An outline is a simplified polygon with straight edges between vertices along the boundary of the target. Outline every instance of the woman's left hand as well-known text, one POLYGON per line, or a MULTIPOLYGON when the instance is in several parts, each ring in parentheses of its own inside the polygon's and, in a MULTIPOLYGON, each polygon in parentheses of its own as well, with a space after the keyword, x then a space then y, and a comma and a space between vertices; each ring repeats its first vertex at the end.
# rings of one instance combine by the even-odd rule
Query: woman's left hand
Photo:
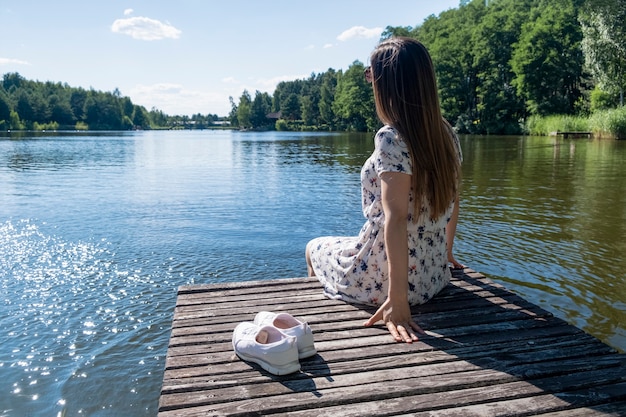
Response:
POLYGON ((368 327, 373 325, 377 322, 382 320, 385 324, 393 338, 398 342, 402 342, 411 343, 418 340, 417 333, 425 333, 413 319, 411 315, 410 307, 407 301, 394 303, 388 298, 370 319, 363 324, 368 327))
POLYGON ((449 254, 448 257, 448 264, 454 269, 464 269, 465 267, 466 266, 462 264, 456 260, 452 254, 449 254))

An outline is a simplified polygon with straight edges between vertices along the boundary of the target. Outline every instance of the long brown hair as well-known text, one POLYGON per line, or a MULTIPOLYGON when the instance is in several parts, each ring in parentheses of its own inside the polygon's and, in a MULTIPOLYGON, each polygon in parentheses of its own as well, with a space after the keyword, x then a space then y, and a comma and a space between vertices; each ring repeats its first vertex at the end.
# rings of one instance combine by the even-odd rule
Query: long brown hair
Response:
POLYGON ((413 220, 417 222, 421 201, 425 198, 430 205, 432 218, 435 219, 444 214, 456 195, 460 177, 460 163, 452 135, 454 134, 451 127, 442 117, 439 102, 435 72, 429 53, 419 41, 403 37, 394 37, 381 42, 373 52, 371 58, 372 81, 377 114, 381 121, 394 127, 408 146, 412 164, 412 187, 414 198, 413 220))

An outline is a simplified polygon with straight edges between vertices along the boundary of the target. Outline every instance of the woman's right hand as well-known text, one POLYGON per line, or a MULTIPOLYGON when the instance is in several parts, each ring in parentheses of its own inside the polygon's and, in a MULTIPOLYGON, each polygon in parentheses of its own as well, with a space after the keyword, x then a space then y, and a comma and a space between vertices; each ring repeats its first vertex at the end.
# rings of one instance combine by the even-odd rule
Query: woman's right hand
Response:
POLYGON ((417 333, 425 333, 413 319, 411 315, 410 307, 407 301, 395 303, 388 297, 387 299, 364 325, 370 327, 379 321, 383 321, 396 342, 402 342, 411 343, 418 340, 417 333))

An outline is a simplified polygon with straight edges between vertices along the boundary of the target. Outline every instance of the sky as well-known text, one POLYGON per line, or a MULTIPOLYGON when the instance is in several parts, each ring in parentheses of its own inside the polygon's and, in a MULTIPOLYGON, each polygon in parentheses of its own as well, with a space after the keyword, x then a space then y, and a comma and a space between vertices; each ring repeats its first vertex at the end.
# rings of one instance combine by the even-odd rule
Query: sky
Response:
POLYGON ((387 26, 417 27, 428 17, 459 6, 459 0, 324 0, 310 1, 288 0, 180 0, 172 1, 140 0, 38 0, 0 0, 0 75, 16 72, 28 80, 60 82, 71 86, 110 92, 116 89, 147 109, 156 108, 169 115, 217 114, 224 117, 231 111, 229 96, 237 103, 245 89, 254 97, 257 90, 272 95, 278 82, 302 79, 331 69, 346 70, 356 59, 364 64, 387 26))

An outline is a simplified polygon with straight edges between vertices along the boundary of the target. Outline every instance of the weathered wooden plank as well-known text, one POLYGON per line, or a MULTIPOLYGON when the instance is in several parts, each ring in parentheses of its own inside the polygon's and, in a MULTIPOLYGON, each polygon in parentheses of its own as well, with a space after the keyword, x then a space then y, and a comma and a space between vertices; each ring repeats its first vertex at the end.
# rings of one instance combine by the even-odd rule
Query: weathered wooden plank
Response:
MULTIPOLYGON (((257 311, 264 309, 271 309, 275 311, 288 311, 297 316, 304 316, 312 324, 342 321, 348 318, 356 317, 366 319, 372 312, 373 308, 358 308, 341 302, 324 299, 320 294, 309 303, 304 303, 300 300, 297 309, 287 309, 282 305, 278 308, 271 308, 277 305, 268 305, 259 301, 252 307, 244 309, 240 307, 231 309, 230 314, 222 316, 189 314, 181 313, 182 318, 175 318, 174 337, 176 332, 186 327, 195 328, 203 323, 212 327, 218 323, 226 326, 230 323, 237 323, 243 320, 252 320, 257 311), (319 303, 324 303, 322 308, 319 303)), ((415 317, 420 320, 430 320, 429 326, 437 326, 436 320, 448 323, 454 323, 458 320, 471 315, 470 320, 475 321, 478 315, 487 317, 494 313, 511 313, 503 310, 515 310, 522 314, 519 318, 540 317, 550 317, 551 314, 525 301, 520 302, 502 297, 475 297, 470 301, 450 303, 441 306, 436 310, 432 307, 420 306, 414 310, 415 317), (455 308, 446 308, 453 305, 455 308), (490 308, 494 311, 485 311, 490 308)))
MULTIPOLYGON (((303 373, 291 378, 282 380, 291 382, 332 376, 334 388, 340 386, 339 375, 349 375, 348 381, 352 385, 357 384, 358 378, 350 375, 357 369, 367 369, 367 373, 361 373, 358 377, 371 378, 376 377, 368 372, 378 371, 401 370, 402 373, 413 372, 410 368, 420 367, 419 372, 423 377, 428 369, 431 375, 478 370, 484 368, 497 369, 516 377, 526 379, 549 374, 560 375, 564 372, 572 373, 594 369, 603 369, 620 366, 620 359, 612 356, 597 357, 591 367, 587 358, 571 359, 556 351, 551 354, 547 354, 541 357, 541 361, 530 362, 522 355, 495 363, 489 358, 454 357, 441 353, 432 357, 415 355, 384 357, 366 360, 356 360, 352 363, 348 361, 333 363, 304 363, 303 373), (550 360, 548 366, 542 361, 550 360), (489 367, 485 364, 495 365, 489 367)), ((178 378, 164 380, 162 394, 183 393, 192 390, 196 391, 217 389, 240 384, 257 384, 274 381, 270 376, 248 371, 243 367, 236 366, 229 372, 220 373, 211 369, 210 374, 203 377, 187 378, 184 374, 190 368, 180 368, 178 378)))
POLYGON ((289 413, 289 415, 298 417, 309 416, 321 417, 328 416, 357 417, 393 415, 397 416, 426 417, 486 417, 507 416, 566 417, 593 417, 624 416, 624 402, 619 402, 604 404, 595 404, 591 401, 589 406, 576 406, 559 398, 558 394, 538 395, 530 386, 525 392, 522 388, 523 383, 514 383, 503 386, 453 391, 446 394, 460 403, 463 397, 467 398, 471 402, 477 398, 477 391, 486 396, 494 396, 496 401, 455 407, 441 402, 436 399, 428 404, 421 404, 421 410, 414 403, 422 400, 411 397, 331 407, 289 413), (503 389, 508 397, 498 395, 503 389), (520 398, 511 398, 515 395, 527 395, 520 398), (547 410, 560 410, 543 414, 547 410))
POLYGON ((593 406, 570 409, 559 411, 537 414, 535 414, 535 417, 623 417, 626 413, 626 402, 617 401, 619 402, 615 402, 604 404, 597 404, 593 406))
MULTIPOLYGON (((415 315, 416 320, 433 329, 441 327, 442 323, 446 325, 453 323, 459 327, 471 322, 475 324, 492 322, 496 321, 534 319, 552 316, 541 309, 534 309, 532 305, 528 304, 521 305, 507 302, 503 299, 498 299, 485 305, 475 304, 463 310, 458 310, 424 313, 415 315)), ((292 309, 266 308, 273 311, 289 311, 295 316, 308 321, 311 326, 331 326, 348 321, 356 327, 362 327, 362 323, 371 315, 371 311, 346 308, 346 304, 342 303, 330 312, 326 311, 316 303, 309 308, 299 312, 292 309)), ((206 317, 196 318, 188 318, 176 321, 176 327, 172 329, 172 338, 188 335, 227 332, 232 332, 235 324, 244 321, 252 321, 257 312, 253 311, 242 314, 238 311, 233 311, 232 315, 222 318, 206 317)), ((258 306, 264 308, 268 306, 258 306)))
POLYGON ((626 358, 611 348, 474 271, 468 269, 462 274, 457 272, 450 285, 430 302, 412 310, 415 318, 428 331, 414 344, 395 344, 383 326, 364 328, 363 323, 374 311, 373 307, 355 306, 325 298, 316 279, 304 278, 180 287, 164 374, 159 416, 292 414, 297 415, 395 415, 488 416, 558 413, 548 417, 565 417, 561 413, 591 410, 588 415, 617 412, 625 403, 626 358), (231 344, 232 330, 240 321, 251 321, 259 310, 287 311, 310 323, 314 331, 318 355, 302 361, 302 372, 282 377, 273 376, 253 364, 243 362, 234 355, 231 344))
MULTIPOLYGON (((413 413, 421 411, 463 407, 472 404, 491 403, 498 407, 506 400, 527 396, 542 396, 538 410, 556 411, 550 400, 558 403, 558 410, 568 406, 586 406, 614 399, 623 400, 626 394, 626 382, 622 382, 623 376, 602 371, 579 372, 576 379, 570 379, 565 384, 558 376, 531 381, 521 381, 503 372, 486 369, 482 370, 438 375, 429 379, 427 374, 420 378, 415 375, 405 378, 327 388, 317 385, 323 381, 317 381, 301 386, 289 385, 285 382, 274 384, 276 390, 284 390, 278 394, 258 394, 264 386, 249 385, 242 389, 235 387, 229 397, 217 398, 211 394, 191 392, 187 394, 186 404, 192 406, 180 411, 180 416, 195 415, 211 410, 212 415, 224 415, 232 412, 246 414, 289 413, 295 415, 348 415, 347 410, 351 408, 358 410, 355 415, 365 415, 363 404, 367 403, 371 415, 413 413), (334 414, 326 414, 324 408, 333 407, 334 414), (314 409, 313 413, 296 411, 314 409)), ((162 411, 168 411, 169 405, 163 404, 162 411)), ((223 393, 227 390, 217 390, 216 395, 223 393)))
MULTIPOLYGON (((354 369, 371 371, 407 368, 430 365, 440 367, 445 374, 445 366, 466 366, 458 364, 464 361, 480 367, 504 370, 508 373, 522 378, 534 378, 539 374, 552 373, 577 372, 583 370, 623 366, 623 358, 618 355, 600 352, 592 346, 583 346, 579 352, 575 352, 573 347, 562 349, 545 349, 545 352, 531 351, 518 354, 507 354, 496 360, 488 354, 482 356, 477 352, 459 352, 460 356, 442 352, 426 352, 419 354, 409 354, 389 356, 382 356, 365 359, 343 360, 332 361, 327 359, 303 361, 303 372, 282 380, 291 380, 307 378, 311 376, 334 376, 354 373, 354 369), (592 362, 588 360, 591 355, 595 358, 592 362)), ((254 370, 259 368, 248 366, 240 361, 230 361, 202 367, 203 377, 214 378, 228 374, 233 375, 238 373, 237 378, 244 380, 253 377, 258 382, 276 379, 262 372, 260 376, 254 370)), ((177 375, 174 379, 168 378, 164 380, 163 392, 170 388, 180 390, 178 386, 172 386, 170 381, 184 382, 190 372, 196 371, 199 367, 182 367, 171 370, 171 375, 177 375)), ((211 388, 220 382, 212 379, 211 388)))
MULTIPOLYGON (((208 303, 227 304, 234 300, 238 301, 245 300, 266 299, 281 295, 287 298, 297 296, 299 292, 313 290, 317 293, 321 293, 321 285, 316 278, 297 278, 296 281, 286 280, 279 280, 271 281, 271 286, 262 281, 242 282, 236 290, 224 289, 220 285, 212 289, 212 285, 198 286, 201 288, 194 288, 192 292, 182 292, 184 287, 180 287, 176 305, 200 305, 208 303), (288 284, 282 284, 283 281, 291 282, 288 284)), ((480 278, 470 278, 468 273, 463 281, 454 277, 450 285, 438 295, 437 300, 441 301, 450 296, 456 296, 460 293, 467 293, 473 291, 489 290, 499 293, 513 295, 500 285, 495 284, 487 280, 480 274, 480 278)))
MULTIPOLYGON (((371 370, 388 367, 441 363, 446 361, 471 360, 484 366, 492 364, 499 366, 550 361, 566 358, 571 359, 583 356, 585 362, 592 356, 609 355, 614 351, 609 347, 595 343, 572 340, 565 342, 555 342, 538 344, 531 346, 520 343, 499 348, 492 346, 475 346, 443 350, 434 350, 432 346, 416 343, 414 349, 406 349, 406 345, 376 346, 365 348, 352 348, 327 352, 322 356, 318 356, 303 362, 303 372, 314 372, 319 367, 328 368, 339 374, 345 365, 349 371, 352 367, 371 370)), ((232 350, 208 355, 193 355, 168 359, 166 374, 164 380, 182 380, 193 371, 203 376, 224 374, 249 369, 248 365, 234 359, 232 350)))

